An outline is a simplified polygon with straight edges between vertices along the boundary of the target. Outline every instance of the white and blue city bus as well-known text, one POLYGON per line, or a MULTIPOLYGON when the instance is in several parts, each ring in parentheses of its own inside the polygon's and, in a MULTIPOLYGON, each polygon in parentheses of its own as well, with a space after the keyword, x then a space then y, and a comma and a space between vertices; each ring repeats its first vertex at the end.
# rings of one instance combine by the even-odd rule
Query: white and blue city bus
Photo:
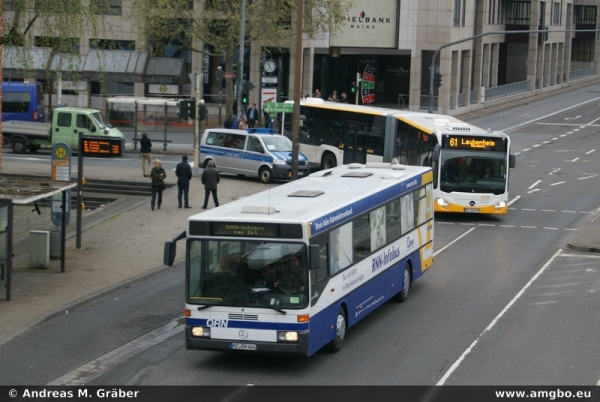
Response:
POLYGON ((346 165, 316 172, 304 178, 232 202, 188 218, 187 230, 165 245, 165 263, 172 266, 175 256, 175 242, 186 237, 185 276, 186 348, 192 350, 215 350, 310 356, 327 344, 333 352, 341 349, 347 330, 389 299, 406 301, 411 285, 433 264, 433 175, 430 167, 395 165, 388 163, 346 165))

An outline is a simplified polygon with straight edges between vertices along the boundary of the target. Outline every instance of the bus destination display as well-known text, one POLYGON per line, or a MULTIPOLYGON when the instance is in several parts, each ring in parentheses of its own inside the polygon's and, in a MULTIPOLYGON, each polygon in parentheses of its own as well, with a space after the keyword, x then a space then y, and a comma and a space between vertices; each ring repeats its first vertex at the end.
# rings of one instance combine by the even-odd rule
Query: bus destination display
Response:
POLYGON ((105 139, 90 137, 85 137, 82 139, 83 143, 83 156, 121 156, 122 152, 122 140, 119 138, 103 138, 105 139))
POLYGON ((501 138, 487 137, 474 137, 462 136, 444 135, 444 148, 473 150, 496 151, 507 151, 507 142, 501 138))
POLYGON ((255 237, 278 237, 278 224, 254 223, 248 223, 242 222, 238 223, 228 222, 211 222, 211 234, 217 236, 232 236, 255 237))

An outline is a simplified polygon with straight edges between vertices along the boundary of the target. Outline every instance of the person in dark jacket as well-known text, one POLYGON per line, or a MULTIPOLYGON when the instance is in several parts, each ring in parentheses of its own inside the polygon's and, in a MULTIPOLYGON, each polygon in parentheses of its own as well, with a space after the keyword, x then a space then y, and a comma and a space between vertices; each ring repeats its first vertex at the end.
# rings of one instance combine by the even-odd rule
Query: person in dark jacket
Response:
POLYGON ((182 194, 183 197, 185 208, 192 208, 189 204, 189 189, 190 181, 192 177, 192 171, 191 167, 187 161, 188 159, 187 155, 182 155, 182 161, 177 164, 176 168, 175 173, 178 179, 177 182, 178 192, 177 196, 178 202, 178 208, 182 208, 182 194))
POLYGON ((154 162, 154 167, 150 173, 150 177, 152 181, 152 190, 151 205, 151 209, 154 210, 155 206, 155 202, 158 194, 157 206, 159 210, 162 203, 162 195, 163 191, 166 187, 164 183, 164 179, 166 178, 166 173, 164 169, 161 164, 160 160, 156 159, 154 162))
POLYGON ((143 132, 140 141, 140 151, 142 163, 142 168, 144 177, 149 177, 149 174, 152 168, 151 164, 152 164, 151 152, 152 144, 146 132, 143 132))
POLYGON ((224 128, 226 128, 231 129, 235 120, 233 114, 231 114, 224 122, 224 128))
POLYGON ((217 195, 217 186, 220 181, 220 175, 215 166, 214 161, 210 160, 208 162, 207 168, 203 170, 201 177, 201 181, 204 185, 205 191, 205 196, 204 203, 202 209, 207 209, 207 206, 210 193, 212 192, 213 196, 215 207, 219 206, 217 195))
POLYGON ((252 106, 248 109, 247 114, 247 119, 248 127, 250 128, 254 128, 259 118, 258 110, 255 103, 252 103, 252 106))

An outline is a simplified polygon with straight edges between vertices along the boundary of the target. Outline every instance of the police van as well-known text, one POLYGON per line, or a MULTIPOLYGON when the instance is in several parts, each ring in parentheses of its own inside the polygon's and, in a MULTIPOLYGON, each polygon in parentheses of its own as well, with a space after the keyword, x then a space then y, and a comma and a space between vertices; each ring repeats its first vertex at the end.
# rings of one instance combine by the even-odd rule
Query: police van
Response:
MULTIPOLYGON (((274 180, 291 180, 292 142, 286 136, 275 134, 273 129, 251 129, 245 130, 213 128, 205 130, 201 139, 199 163, 205 169, 209 160, 213 160, 218 171, 225 173, 236 174, 240 176, 258 176, 263 183, 268 183, 274 180)), ((298 153, 298 177, 303 177, 310 173, 308 161, 305 155, 298 153)))

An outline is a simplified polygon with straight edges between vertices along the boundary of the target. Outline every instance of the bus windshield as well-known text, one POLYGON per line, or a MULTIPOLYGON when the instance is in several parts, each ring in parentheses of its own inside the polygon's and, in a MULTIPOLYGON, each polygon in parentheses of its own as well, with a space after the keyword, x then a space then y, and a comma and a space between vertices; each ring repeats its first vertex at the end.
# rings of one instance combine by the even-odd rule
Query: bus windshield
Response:
POLYGON ((308 302, 308 289, 307 250, 305 244, 267 242, 244 240, 208 240, 190 239, 188 243, 187 276, 187 302, 191 304, 239 306, 280 309, 296 309, 306 307, 308 302))
POLYGON ((465 192, 502 194, 506 191, 507 163, 507 156, 505 152, 487 151, 475 151, 453 150, 443 149, 441 156, 441 168, 440 175, 441 179, 440 183, 442 191, 449 192, 465 192))

